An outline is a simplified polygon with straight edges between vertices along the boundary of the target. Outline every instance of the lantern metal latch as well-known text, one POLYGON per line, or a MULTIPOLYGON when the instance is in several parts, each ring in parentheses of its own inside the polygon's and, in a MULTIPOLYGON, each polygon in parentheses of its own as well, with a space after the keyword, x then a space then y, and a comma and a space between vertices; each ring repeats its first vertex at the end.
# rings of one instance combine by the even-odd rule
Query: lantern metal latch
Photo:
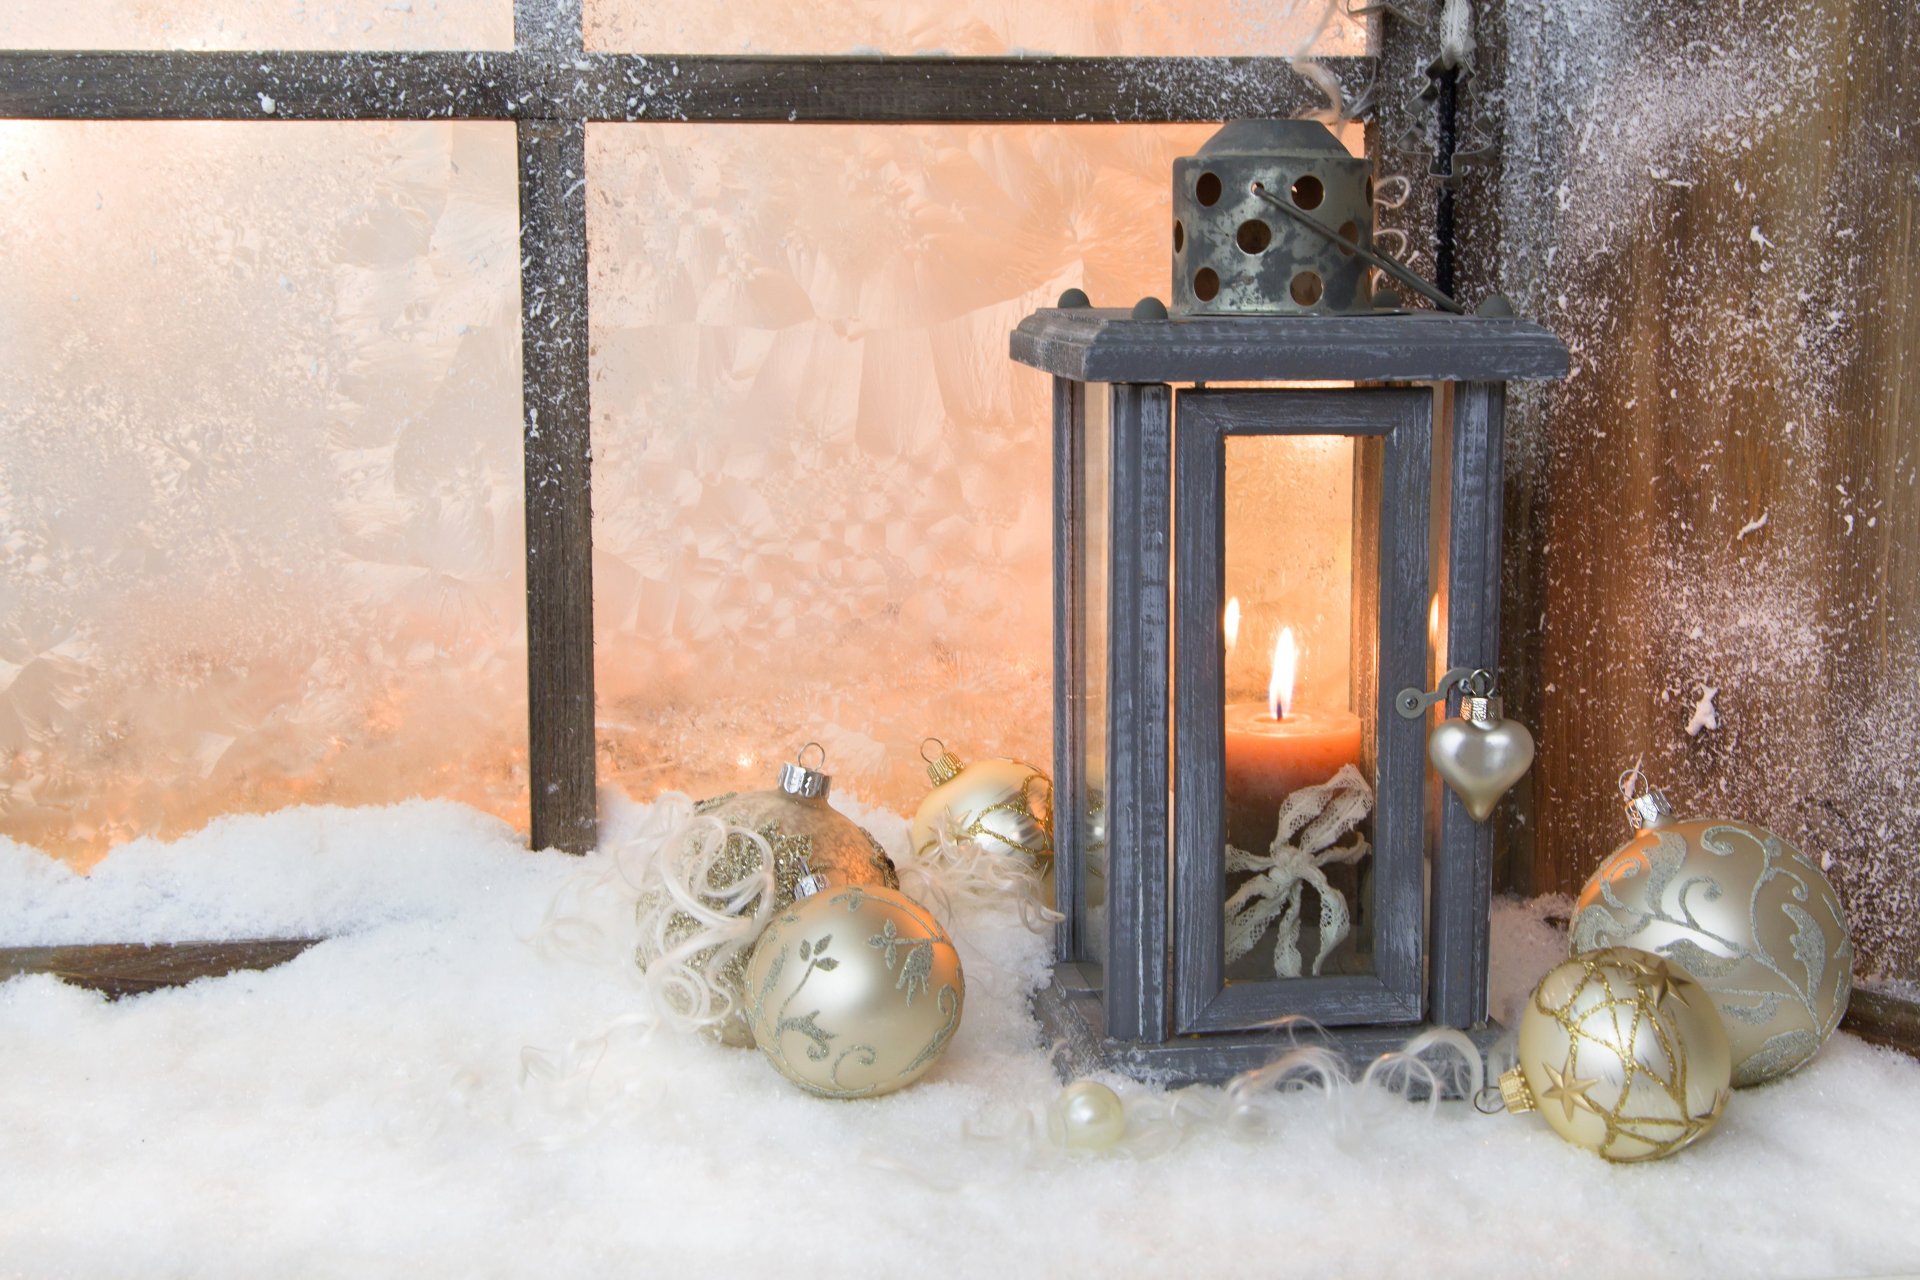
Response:
POLYGON ((1422 719, 1434 704, 1442 702, 1457 688, 1472 696, 1483 699, 1491 697, 1496 687, 1495 678, 1490 670, 1455 666, 1441 676, 1437 689, 1430 691, 1423 691, 1417 687, 1406 687, 1396 695, 1395 708, 1401 716, 1408 719, 1422 719))

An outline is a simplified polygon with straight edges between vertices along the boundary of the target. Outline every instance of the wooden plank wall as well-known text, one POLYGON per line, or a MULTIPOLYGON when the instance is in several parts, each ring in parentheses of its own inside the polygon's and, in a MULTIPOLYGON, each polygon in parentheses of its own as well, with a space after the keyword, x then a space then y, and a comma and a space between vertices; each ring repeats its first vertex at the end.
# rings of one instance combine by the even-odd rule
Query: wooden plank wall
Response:
POLYGON ((1461 192, 1460 293, 1472 300, 1497 287, 1570 343, 1575 370, 1557 387, 1516 388, 1510 400, 1503 635, 1509 710, 1533 726, 1541 747, 1535 773, 1504 811, 1500 882, 1525 892, 1572 891, 1625 834, 1612 786, 1639 756, 1682 809, 1758 820, 1826 858, 1852 914, 1863 974, 1920 978, 1920 369, 1920 312, 1914 302, 1920 182, 1920 42, 1913 38, 1910 0, 1805 0, 1788 7, 1720 0, 1680 7, 1648 0, 1479 5, 1480 74, 1471 88, 1501 138, 1498 162, 1475 171, 1461 192))

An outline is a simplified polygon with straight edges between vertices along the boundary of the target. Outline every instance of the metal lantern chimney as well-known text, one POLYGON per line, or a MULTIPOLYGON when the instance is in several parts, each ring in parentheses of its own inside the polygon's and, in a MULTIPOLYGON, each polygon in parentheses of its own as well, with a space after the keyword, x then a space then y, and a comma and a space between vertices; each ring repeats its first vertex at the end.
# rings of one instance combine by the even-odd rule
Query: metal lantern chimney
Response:
POLYGON ((1292 218, 1258 193, 1263 191, 1330 228, 1345 239, 1365 245, 1372 243, 1372 182, 1367 161, 1351 156, 1323 124, 1300 120, 1247 120, 1227 124, 1194 155, 1174 161, 1173 282, 1171 312, 1178 315, 1361 314, 1373 311, 1370 268, 1358 256, 1292 218))
POLYGON ((1427 1024, 1489 1035, 1485 1002, 1492 835, 1426 769, 1426 715, 1397 712, 1396 697, 1450 667, 1497 668, 1504 382, 1564 376, 1568 355, 1550 331, 1511 316, 1376 311, 1368 285, 1372 218, 1364 163, 1341 152, 1323 127, 1296 122, 1238 122, 1175 166, 1173 312, 1150 298, 1129 309, 1094 309, 1076 289, 1022 321, 1011 337, 1012 358, 1052 375, 1055 524, 1055 885, 1060 912, 1053 979, 1034 1001, 1070 1072, 1109 1068, 1169 1082, 1222 1080, 1281 1053, 1295 1033, 1273 1024, 1294 1015, 1309 1018, 1357 1060, 1396 1047, 1427 1024))

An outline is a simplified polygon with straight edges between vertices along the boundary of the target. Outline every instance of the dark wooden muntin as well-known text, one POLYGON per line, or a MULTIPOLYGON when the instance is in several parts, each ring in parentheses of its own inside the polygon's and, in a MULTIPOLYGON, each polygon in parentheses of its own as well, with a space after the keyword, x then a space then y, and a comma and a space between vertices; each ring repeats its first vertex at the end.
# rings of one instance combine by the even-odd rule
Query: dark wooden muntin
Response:
MULTIPOLYGON (((107 51, 0 52, 0 117, 135 120, 574 119, 604 122, 924 123, 1203 122, 1244 115, 1284 116, 1325 106, 1325 94, 1298 75, 1285 57, 1099 57, 753 56, 580 51, 576 25, 572 50, 561 44, 494 51, 343 52, 107 51)), ((1371 58, 1338 57, 1321 60, 1353 99, 1364 91, 1373 74, 1371 58)))
POLYGON ((1491 836, 1425 768, 1426 722, 1399 717, 1394 695, 1449 665, 1497 666, 1503 381, 1564 376, 1568 355, 1551 332, 1521 319, 1431 314, 1138 319, 1129 311, 1068 306, 1029 315, 1010 338, 1012 357, 1055 375, 1056 607, 1056 901, 1063 913, 1053 981, 1033 1002, 1069 1073, 1105 1068, 1170 1082, 1218 1081, 1270 1059, 1302 1036, 1295 1019, 1309 1019, 1358 1062, 1399 1046, 1427 1025, 1453 1026, 1487 1041, 1486 966, 1491 836), (1238 433, 1360 436, 1364 500, 1378 515, 1371 538, 1356 543, 1356 614, 1377 619, 1377 641, 1364 646, 1362 687, 1371 688, 1375 795, 1372 973, 1229 984, 1225 979, 1220 636, 1224 439, 1238 433), (1096 797, 1084 771, 1079 699, 1087 690, 1085 566, 1088 396, 1110 398, 1104 785, 1096 797), (1448 651, 1428 654, 1429 583, 1440 586, 1448 651), (1331 382, 1361 384, 1350 388, 1206 390, 1205 383, 1331 382), (1085 827, 1096 799, 1104 814, 1104 848, 1090 865, 1085 827), (1080 886, 1093 871, 1104 881, 1104 917, 1084 907, 1080 886), (1437 540, 1428 498, 1437 489, 1445 528, 1437 540))

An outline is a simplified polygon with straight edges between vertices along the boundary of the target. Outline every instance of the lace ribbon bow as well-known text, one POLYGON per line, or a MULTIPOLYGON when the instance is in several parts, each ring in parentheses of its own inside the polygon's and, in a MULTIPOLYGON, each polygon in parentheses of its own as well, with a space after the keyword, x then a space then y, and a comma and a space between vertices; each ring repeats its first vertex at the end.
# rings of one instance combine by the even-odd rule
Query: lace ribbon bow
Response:
POLYGON ((1225 958, 1229 964, 1251 951, 1271 926, 1275 931, 1274 972, 1279 977, 1300 977, 1302 961, 1299 944, 1305 889, 1313 887, 1320 901, 1319 942, 1311 972, 1318 975, 1327 956, 1351 932, 1351 914, 1344 896, 1331 885, 1322 869, 1330 865, 1356 862, 1371 852, 1369 842, 1359 834, 1348 845, 1335 845, 1371 813, 1374 795, 1360 772, 1348 764, 1326 783, 1291 793, 1279 810, 1276 835, 1267 854, 1250 853, 1228 844, 1225 865, 1229 873, 1253 873, 1226 902, 1225 958))

